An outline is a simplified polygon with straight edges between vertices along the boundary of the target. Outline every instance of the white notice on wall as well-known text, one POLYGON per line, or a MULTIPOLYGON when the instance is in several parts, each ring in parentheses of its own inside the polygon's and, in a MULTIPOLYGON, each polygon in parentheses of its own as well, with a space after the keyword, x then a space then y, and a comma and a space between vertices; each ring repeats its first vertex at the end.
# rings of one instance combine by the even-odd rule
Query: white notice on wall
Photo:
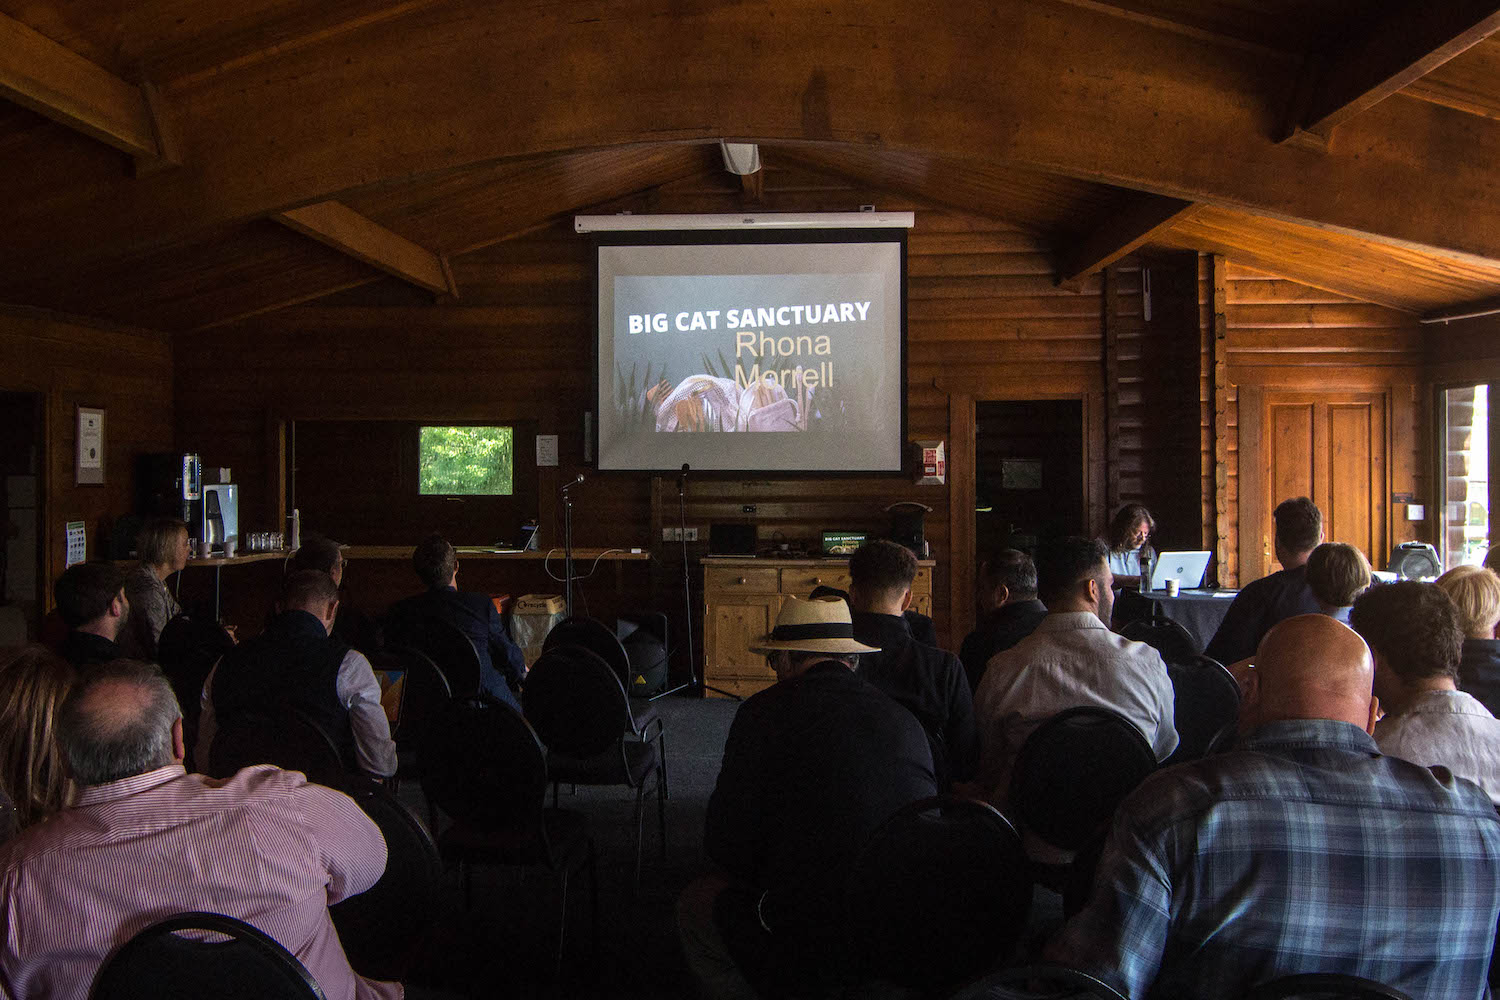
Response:
POLYGON ((84 411, 79 413, 78 469, 103 469, 102 429, 103 423, 101 413, 84 411))
POLYGON ((557 467, 559 463, 559 440, 558 435, 536 435, 536 462, 538 467, 557 467))
POLYGON ((65 523, 66 549, 65 568, 87 561, 86 540, 86 530, 84 521, 71 521, 65 523))

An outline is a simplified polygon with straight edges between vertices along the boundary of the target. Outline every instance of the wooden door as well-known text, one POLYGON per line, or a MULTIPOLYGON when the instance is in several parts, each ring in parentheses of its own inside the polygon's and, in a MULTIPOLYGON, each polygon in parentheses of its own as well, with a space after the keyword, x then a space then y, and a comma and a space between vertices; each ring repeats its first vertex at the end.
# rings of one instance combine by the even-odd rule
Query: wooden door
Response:
POLYGON ((1323 513, 1326 540, 1350 543, 1361 549, 1375 567, 1383 566, 1389 551, 1386 497, 1390 493, 1387 472, 1387 399, 1383 393, 1353 392, 1314 393, 1267 389, 1242 392, 1241 469, 1243 496, 1241 524, 1243 583, 1275 570, 1273 510, 1282 500, 1303 495, 1311 497, 1323 513), (1260 396, 1259 405, 1244 406, 1245 396, 1260 396))

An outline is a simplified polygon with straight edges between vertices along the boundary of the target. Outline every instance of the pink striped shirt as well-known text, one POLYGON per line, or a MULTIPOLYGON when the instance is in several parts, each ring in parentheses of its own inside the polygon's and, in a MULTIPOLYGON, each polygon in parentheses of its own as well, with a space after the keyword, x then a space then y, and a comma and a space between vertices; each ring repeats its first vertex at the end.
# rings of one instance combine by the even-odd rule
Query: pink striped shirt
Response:
POLYGON ((384 870, 387 849, 379 829, 347 795, 306 781, 302 774, 256 765, 222 781, 187 773, 179 764, 84 790, 77 804, 0 848, 0 918, 5 936, 0 951, 0 997, 33 1000, 85 1000, 103 957, 147 925, 183 911, 214 911, 245 920, 279 941, 309 970, 330 1000, 396 1000, 404 995, 400 985, 361 979, 350 968, 328 913, 328 905, 372 887, 384 870))

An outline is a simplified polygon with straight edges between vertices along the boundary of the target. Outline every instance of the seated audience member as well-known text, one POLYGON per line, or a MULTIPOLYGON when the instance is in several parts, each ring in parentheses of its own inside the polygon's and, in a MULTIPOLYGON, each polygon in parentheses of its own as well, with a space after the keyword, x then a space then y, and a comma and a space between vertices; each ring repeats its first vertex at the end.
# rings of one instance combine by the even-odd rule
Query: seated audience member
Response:
POLYGON ((301 710, 320 726, 340 748, 346 763, 377 778, 395 774, 398 759, 372 667, 367 658, 330 632, 337 612, 337 590, 328 574, 304 569, 287 577, 278 604, 278 615, 263 633, 236 646, 222 657, 204 684, 196 760, 206 764, 216 731, 242 713, 266 712, 283 705, 301 710))
POLYGON ((65 570, 54 584, 54 597, 68 632, 59 650, 61 656, 76 667, 82 668, 120 658, 124 655, 120 641, 131 617, 131 605, 125 593, 125 573, 107 562, 87 562, 72 566, 65 570))
POLYGON ((977 689, 987 663, 994 654, 1010 648, 1030 634, 1046 615, 1047 609, 1037 597, 1037 575, 1034 563, 1030 556, 1016 549, 1001 549, 980 566, 978 596, 982 611, 977 626, 964 640, 959 654, 972 691, 977 689))
POLYGON ((1291 974, 1325 972, 1359 976, 1390 985, 1412 997, 1483 998, 1500 906, 1500 819, 1482 790, 1461 778, 1376 752, 1371 658, 1358 635, 1324 615, 1304 615, 1280 623, 1263 638, 1242 712, 1242 739, 1234 750, 1158 772, 1129 795, 1116 814, 1090 899, 1049 944, 1045 958, 1094 974, 1128 997, 1209 1000, 1244 996, 1259 983, 1291 974))
POLYGON ((35 645, 16 650, 0 667, 0 800, 0 842, 56 813, 66 805, 71 790, 56 739, 55 720, 58 711, 75 682, 75 669, 43 646, 35 645))
POLYGON ((1487 552, 1482 562, 1483 567, 1500 574, 1500 543, 1491 547, 1487 552))
POLYGON ((104 958, 148 924, 187 911, 216 911, 248 922, 281 943, 307 968, 329 1000, 371 1000, 401 996, 399 985, 361 979, 349 968, 327 906, 372 887, 385 869, 386 847, 378 827, 345 794, 307 782, 302 774, 264 766, 248 767, 224 782, 185 773, 179 708, 169 684, 152 664, 117 660, 84 676, 58 715, 58 742, 80 791, 74 804, 0 848, 0 901, 6 933, 0 944, 0 995, 41 1000, 85 997, 104 958))
POLYGON ((1154 519, 1146 507, 1138 502, 1122 506, 1112 520, 1109 533, 1109 565, 1117 586, 1126 585, 1145 589, 1150 580, 1142 580, 1143 570, 1148 572, 1155 555, 1146 542, 1157 528, 1154 519))
POLYGON ((813 995, 845 971, 842 904, 844 883, 857 848, 894 810, 936 792, 928 741, 912 714, 856 675, 859 654, 874 651, 852 638, 851 618, 843 601, 805 601, 788 596, 772 633, 754 648, 769 655, 778 683, 746 700, 734 718, 706 816, 705 852, 728 876, 709 875, 688 886, 678 903, 679 932, 689 967, 707 997, 752 997, 751 981, 766 995, 779 995, 789 983, 813 995))
POLYGON ((1122 638, 1108 628, 1113 599, 1106 547, 1102 541, 1070 536, 1045 545, 1038 552, 1037 565, 1040 595, 1049 612, 1028 638, 991 658, 976 694, 975 705, 981 740, 980 791, 999 807, 1007 796, 1014 759, 1026 739, 1041 724, 1064 710, 1084 705, 1115 710, 1139 728, 1159 762, 1169 756, 1179 743, 1173 720, 1174 692, 1164 661, 1153 647, 1122 638))
POLYGON ((1307 582, 1323 613, 1347 625, 1350 610, 1355 600, 1370 584, 1372 578, 1370 565, 1363 553, 1354 546, 1343 543, 1322 543, 1313 550, 1306 565, 1307 582))
POLYGON ((1309 498, 1300 497, 1279 503, 1273 514, 1275 525, 1275 556, 1282 569, 1245 586, 1233 600, 1221 624, 1205 650, 1206 655, 1224 664, 1232 664, 1254 655, 1261 639, 1272 626, 1287 618, 1301 614, 1320 613, 1320 606, 1307 581, 1306 564, 1312 552, 1323 541, 1323 520, 1321 512, 1309 498))
POLYGON ((141 561, 125 578, 126 595, 135 610, 131 630, 120 640, 128 656, 155 662, 158 654, 157 643, 166 624, 183 611, 166 584, 166 578, 186 567, 189 556, 188 528, 185 522, 171 518, 153 518, 145 523, 137 536, 136 549, 141 561))
POLYGON ((1432 583, 1403 581, 1371 589, 1356 601, 1350 623, 1369 645, 1375 664, 1374 691, 1385 713, 1373 732, 1381 752, 1427 766, 1441 766, 1479 785, 1500 805, 1500 722, 1472 695, 1456 689, 1463 637, 1458 608, 1445 592, 1432 583))
POLYGON ((429 588, 426 592, 398 601, 391 609, 387 618, 387 635, 397 637, 420 634, 426 622, 434 620, 456 627, 467 636, 477 652, 481 667, 481 688, 518 711, 520 707, 512 688, 518 688, 526 674, 524 656, 507 633, 492 600, 483 593, 458 591, 456 578, 458 562, 454 548, 439 534, 432 534, 416 547, 412 557, 413 568, 419 578, 429 588))
POLYGON ((911 586, 918 568, 915 556, 905 547, 889 540, 871 540, 860 547, 850 559, 850 602, 855 640, 879 650, 862 656, 858 675, 910 710, 928 734, 939 788, 947 788, 954 782, 973 779, 978 757, 978 738, 974 720, 972 697, 961 663, 954 654, 915 641, 903 615, 911 601, 911 586))
POLYGON ((377 622, 351 605, 345 579, 347 564, 343 551, 347 546, 319 534, 306 534, 301 540, 301 544, 291 557, 288 571, 316 570, 329 574, 338 588, 340 601, 338 615, 332 632, 355 648, 367 653, 379 650, 381 643, 380 629, 377 622))
POLYGON ((1459 671, 1459 688, 1475 696, 1493 715, 1500 704, 1500 577, 1493 571, 1481 567, 1461 566, 1444 573, 1435 583, 1450 596, 1458 607, 1464 636, 1459 671))

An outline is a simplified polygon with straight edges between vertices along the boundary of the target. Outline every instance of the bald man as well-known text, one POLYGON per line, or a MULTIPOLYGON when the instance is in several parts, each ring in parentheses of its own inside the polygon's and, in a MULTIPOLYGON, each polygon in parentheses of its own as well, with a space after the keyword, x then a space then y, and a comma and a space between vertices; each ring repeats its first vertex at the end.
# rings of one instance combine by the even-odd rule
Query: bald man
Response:
POLYGON ((1259 647, 1242 710, 1241 740, 1233 751, 1160 772, 1141 785, 1118 810, 1090 900, 1049 945, 1046 957, 1095 974, 1129 997, 1214 998, 1241 996, 1262 982, 1293 973, 1336 972, 1377 980, 1415 997, 1482 998, 1500 907, 1500 820, 1482 789, 1447 772, 1380 755, 1371 736, 1378 712, 1371 655, 1359 635, 1325 615, 1302 615, 1269 630, 1259 647))

